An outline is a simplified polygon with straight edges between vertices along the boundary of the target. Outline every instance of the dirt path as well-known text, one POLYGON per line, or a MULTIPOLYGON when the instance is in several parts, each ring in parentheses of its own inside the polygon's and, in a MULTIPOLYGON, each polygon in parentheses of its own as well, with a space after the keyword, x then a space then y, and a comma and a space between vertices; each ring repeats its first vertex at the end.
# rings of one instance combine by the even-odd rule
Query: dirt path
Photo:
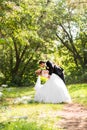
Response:
POLYGON ((78 104, 66 104, 63 110, 63 111, 56 113, 62 117, 62 120, 59 121, 57 125, 61 127, 59 128, 63 128, 65 130, 87 130, 87 109, 85 109, 82 105, 78 104))

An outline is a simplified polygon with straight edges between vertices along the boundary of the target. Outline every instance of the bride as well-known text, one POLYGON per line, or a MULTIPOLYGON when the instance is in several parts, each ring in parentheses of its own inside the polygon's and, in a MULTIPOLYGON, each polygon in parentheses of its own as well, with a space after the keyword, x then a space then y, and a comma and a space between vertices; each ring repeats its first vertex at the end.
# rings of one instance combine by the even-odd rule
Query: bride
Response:
POLYGON ((36 73, 38 76, 37 81, 34 88, 35 88, 36 92, 35 95, 34 100, 38 102, 49 103, 64 103, 62 102, 67 103, 71 103, 71 98, 69 94, 65 84, 61 78, 57 75, 53 73, 51 73, 53 74, 49 76, 48 71, 49 70, 44 70, 40 71, 42 70, 37 70, 36 73), (41 76, 43 76, 49 79, 46 81, 46 83, 42 84, 41 83, 41 79, 40 81, 41 76))

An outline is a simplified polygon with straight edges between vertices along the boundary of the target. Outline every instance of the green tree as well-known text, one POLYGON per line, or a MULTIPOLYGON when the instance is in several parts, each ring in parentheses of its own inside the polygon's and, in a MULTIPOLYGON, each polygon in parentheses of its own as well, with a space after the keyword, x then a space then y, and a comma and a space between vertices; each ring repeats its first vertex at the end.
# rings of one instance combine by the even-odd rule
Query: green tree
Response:
POLYGON ((1 68, 0 71, 4 78, 3 83, 11 83, 19 85, 26 83, 26 84, 34 81, 35 74, 34 73, 38 66, 37 65, 39 59, 43 57, 43 54, 50 52, 49 49, 50 51, 51 41, 50 43, 44 38, 39 35, 38 31, 41 27, 40 22, 39 23, 42 12, 42 11, 44 7, 45 9, 49 2, 41 1, 33 0, 35 1, 29 0, 25 0, 27 1, 21 0, 12 0, 14 1, 8 0, 3 0, 5 1, 0 1, 1 9, 1 17, 0 26, 1 30, 0 37, 0 51, 1 49, 0 57, 1 61, 4 61, 0 63, 1 68))
MULTIPOLYGON (((69 6, 69 4, 64 0, 59 1, 51 0, 53 1, 46 0, 48 1, 42 0, 20 0, 12 0, 14 1, 8 0, 1 0, 0 3, 1 7, 0 8, 1 17, 0 18, 0 30, 1 28, 0 37, 0 72, 3 78, 4 78, 3 82, 10 83, 18 84, 19 85, 27 83, 34 82, 34 78, 35 76, 34 71, 38 68, 37 64, 39 59, 46 59, 48 56, 50 60, 51 59, 56 56, 60 58, 55 58, 56 62, 60 59, 67 59, 67 54, 65 57, 63 51, 65 51, 68 55, 68 52, 70 57, 68 61, 68 65, 69 64, 71 60, 76 66, 76 67, 81 69, 84 70, 86 69, 87 61, 87 56, 86 58, 87 52, 86 50, 87 46, 87 35, 86 24, 87 14, 86 9, 85 9, 83 14, 79 14, 77 10, 73 6, 69 6), (59 54, 57 52, 58 50, 59 54)), ((66 64, 66 61, 62 60, 61 60, 62 62, 66 64)), ((67 70, 69 71, 69 67, 67 70)))

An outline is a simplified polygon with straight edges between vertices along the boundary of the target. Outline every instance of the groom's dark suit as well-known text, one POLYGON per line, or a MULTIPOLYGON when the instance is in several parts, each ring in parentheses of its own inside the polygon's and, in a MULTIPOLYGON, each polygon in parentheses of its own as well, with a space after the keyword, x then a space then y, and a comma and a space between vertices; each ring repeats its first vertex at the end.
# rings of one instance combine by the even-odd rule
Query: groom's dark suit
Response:
POLYGON ((60 67, 55 65, 49 61, 47 61, 46 64, 46 68, 49 72, 50 75, 53 73, 57 74, 65 83, 63 71, 63 68, 60 67))

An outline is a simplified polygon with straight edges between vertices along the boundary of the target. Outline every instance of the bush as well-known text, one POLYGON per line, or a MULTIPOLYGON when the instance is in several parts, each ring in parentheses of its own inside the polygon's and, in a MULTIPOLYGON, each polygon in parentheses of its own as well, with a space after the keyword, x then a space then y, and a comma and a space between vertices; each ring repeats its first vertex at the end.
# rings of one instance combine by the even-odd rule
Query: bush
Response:
POLYGON ((74 72, 67 73, 65 77, 66 84, 70 84, 81 83, 87 83, 87 72, 82 73, 84 72, 82 71, 72 71, 74 72))

